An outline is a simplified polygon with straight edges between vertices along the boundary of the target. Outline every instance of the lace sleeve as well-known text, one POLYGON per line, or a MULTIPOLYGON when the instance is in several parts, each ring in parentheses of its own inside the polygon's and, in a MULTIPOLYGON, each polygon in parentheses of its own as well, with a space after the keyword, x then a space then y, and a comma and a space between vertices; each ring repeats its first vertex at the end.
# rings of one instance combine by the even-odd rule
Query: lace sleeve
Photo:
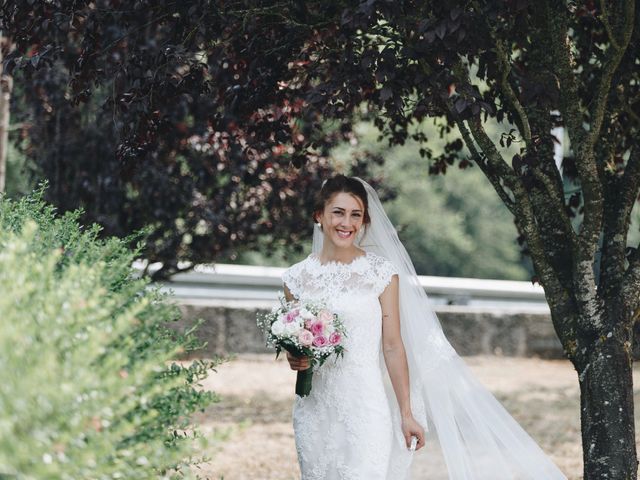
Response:
POLYGON ((378 256, 374 262, 374 266, 375 278, 374 289, 377 296, 381 295, 384 291, 389 283, 391 282, 393 275, 398 274, 398 271, 396 267, 392 262, 381 256, 378 256))
POLYGON ((300 287, 297 276, 295 272, 296 271, 295 266, 290 267, 283 272, 281 277, 284 283, 295 298, 298 300, 300 299, 300 287))

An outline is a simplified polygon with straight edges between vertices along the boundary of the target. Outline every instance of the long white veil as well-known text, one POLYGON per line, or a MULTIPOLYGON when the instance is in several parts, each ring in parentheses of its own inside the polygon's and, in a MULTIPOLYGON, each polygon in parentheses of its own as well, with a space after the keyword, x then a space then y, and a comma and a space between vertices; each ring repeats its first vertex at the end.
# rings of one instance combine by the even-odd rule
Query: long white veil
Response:
MULTIPOLYGON (((408 451, 400 427, 400 413, 382 355, 379 362, 385 374, 387 395, 394 418, 394 448, 388 479, 398 480, 409 479, 411 461, 419 461, 429 473, 425 480, 567 480, 565 476, 487 389, 481 385, 447 340, 429 299, 421 286, 413 264, 384 210, 376 192, 367 182, 353 176, 364 185, 368 196, 368 206, 371 222, 358 244, 360 248, 382 255, 395 265, 399 274, 399 296, 402 337, 406 352, 409 368, 412 410, 417 421, 426 429, 427 446, 414 454, 408 451)), ((312 251, 317 254, 322 250, 323 234, 318 228, 314 228, 312 251)))

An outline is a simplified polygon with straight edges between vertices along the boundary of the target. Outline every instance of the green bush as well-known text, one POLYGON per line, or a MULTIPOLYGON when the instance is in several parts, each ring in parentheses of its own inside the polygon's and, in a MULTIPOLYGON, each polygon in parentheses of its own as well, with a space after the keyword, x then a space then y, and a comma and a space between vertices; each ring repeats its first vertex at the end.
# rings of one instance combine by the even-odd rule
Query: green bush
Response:
POLYGON ((167 323, 178 318, 179 311, 144 278, 135 278, 130 267, 137 252, 126 247, 131 239, 98 239, 99 227, 82 228, 78 223, 79 211, 57 217, 53 209, 42 201, 42 190, 18 201, 0 198, 0 478, 41 479, 113 479, 188 478, 193 474, 189 466, 202 460, 189 454, 203 449, 207 442, 190 423, 191 414, 218 400, 213 393, 201 390, 198 382, 211 372, 222 360, 197 360, 185 366, 170 361, 180 353, 200 348, 191 332, 177 333, 167 327, 167 323))

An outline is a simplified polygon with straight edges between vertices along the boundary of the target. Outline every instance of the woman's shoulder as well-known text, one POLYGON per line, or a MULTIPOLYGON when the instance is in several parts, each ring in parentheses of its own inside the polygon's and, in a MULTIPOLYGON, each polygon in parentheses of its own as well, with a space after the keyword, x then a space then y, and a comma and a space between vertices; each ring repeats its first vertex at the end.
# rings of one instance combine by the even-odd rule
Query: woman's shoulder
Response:
POLYGON ((299 261, 291 265, 284 270, 282 276, 285 277, 291 276, 296 274, 303 269, 310 257, 312 255, 310 254, 306 256, 306 257, 299 261))
POLYGON ((281 275, 281 278, 283 282, 295 298, 300 299, 301 297, 303 281, 301 278, 302 273, 305 268, 305 266, 309 259, 309 255, 303 259, 293 264, 284 270, 281 275))
POLYGON ((377 270, 392 271, 397 274, 397 269, 395 265, 391 260, 384 256, 370 250, 367 254, 369 258, 369 263, 377 270))
POLYGON ((371 278, 374 292, 376 296, 380 296, 392 279, 393 275, 399 274, 398 269, 391 260, 384 256, 371 251, 368 255, 372 271, 371 278))

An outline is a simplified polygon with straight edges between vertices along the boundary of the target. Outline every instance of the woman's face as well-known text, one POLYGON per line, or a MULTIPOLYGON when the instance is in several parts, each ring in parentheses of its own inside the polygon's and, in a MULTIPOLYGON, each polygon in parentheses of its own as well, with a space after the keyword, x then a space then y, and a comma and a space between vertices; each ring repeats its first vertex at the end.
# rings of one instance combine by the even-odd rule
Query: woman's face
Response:
POLYGON ((332 196, 325 205, 322 215, 315 219, 321 223, 325 241, 332 241, 336 246, 345 247, 349 247, 354 241, 356 234, 363 225, 364 211, 364 207, 361 201, 357 196, 344 192, 338 192, 332 196))

